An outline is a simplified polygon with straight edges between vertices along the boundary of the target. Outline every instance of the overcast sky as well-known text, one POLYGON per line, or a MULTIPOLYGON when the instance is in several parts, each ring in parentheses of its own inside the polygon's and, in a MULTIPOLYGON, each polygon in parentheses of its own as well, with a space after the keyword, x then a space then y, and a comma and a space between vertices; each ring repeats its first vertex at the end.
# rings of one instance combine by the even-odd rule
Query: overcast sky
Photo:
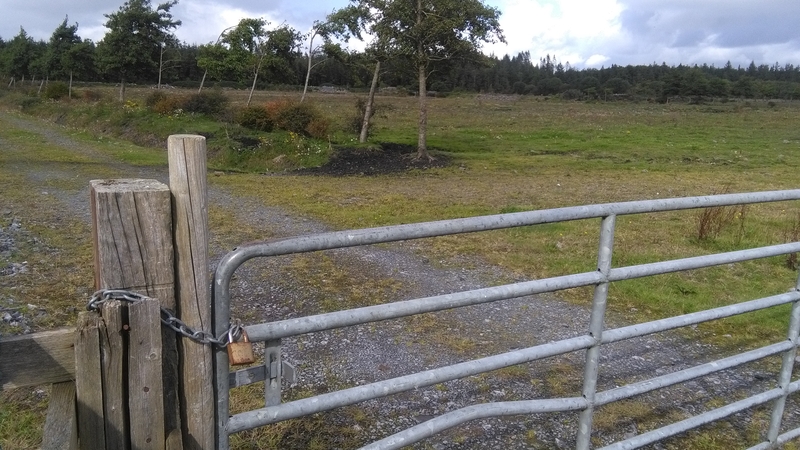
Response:
MULTIPOLYGON (((534 62, 548 54, 577 68, 665 62, 669 65, 706 63, 721 66, 730 60, 733 65, 788 63, 800 66, 800 0, 485 0, 501 10, 501 24, 508 44, 485 45, 484 52, 502 56, 528 50, 534 62)), ((181 0, 172 10, 174 17, 184 23, 175 33, 184 42, 201 44, 215 41, 222 30, 245 17, 263 17, 274 26, 284 22, 303 32, 307 31, 313 21, 323 18, 333 10, 348 5, 348 0, 181 0)), ((68 14, 70 24, 79 23, 78 35, 98 42, 105 32, 103 15, 117 10, 124 1, 90 0, 0 0, 0 37, 9 40, 18 34, 21 25, 33 38, 46 40, 68 14)))

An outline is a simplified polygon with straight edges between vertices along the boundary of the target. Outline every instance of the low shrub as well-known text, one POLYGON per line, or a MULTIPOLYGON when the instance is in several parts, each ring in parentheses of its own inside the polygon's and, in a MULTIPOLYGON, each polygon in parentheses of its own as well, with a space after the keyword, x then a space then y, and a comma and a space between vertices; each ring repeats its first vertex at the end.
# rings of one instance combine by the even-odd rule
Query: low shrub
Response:
POLYGON ((178 111, 184 110, 184 99, 178 96, 167 96, 165 95, 150 108, 155 112, 161 115, 171 115, 178 111))
POLYGON ((329 123, 319 110, 310 103, 306 102, 302 103, 290 100, 282 100, 268 103, 265 107, 277 128, 299 134, 314 136, 315 137, 326 136, 329 123))
POLYGON ((325 139, 329 137, 330 122, 327 118, 319 117, 315 117, 306 127, 305 131, 307 132, 310 137, 318 139, 325 139))
POLYGON ((69 94, 69 88, 67 84, 63 82, 50 82, 46 87, 44 93, 44 98, 55 100, 59 100, 68 96, 69 94))
POLYGON ((274 123, 267 108, 264 106, 255 105, 257 106, 248 106, 238 112, 236 116, 236 122, 243 127, 259 131, 270 132, 274 129, 274 123))
POLYGON ((228 104, 229 100, 220 90, 210 90, 190 95, 183 104, 183 109, 188 112, 208 115, 212 116, 223 113, 228 104))
POLYGON ((156 104, 162 101, 168 97, 168 94, 162 90, 155 90, 146 96, 145 100, 145 104, 147 107, 152 109, 156 104))

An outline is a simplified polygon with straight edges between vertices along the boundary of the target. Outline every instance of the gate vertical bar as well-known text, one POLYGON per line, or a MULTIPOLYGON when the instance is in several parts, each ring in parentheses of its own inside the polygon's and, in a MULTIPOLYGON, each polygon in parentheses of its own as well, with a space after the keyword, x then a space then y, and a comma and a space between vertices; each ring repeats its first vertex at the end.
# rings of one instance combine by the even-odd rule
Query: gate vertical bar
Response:
MULTIPOLYGON (((589 450, 592 427, 593 406, 597 382, 601 339, 604 326, 604 318, 607 302, 609 282, 605 281, 595 286, 589 330, 590 335, 594 338, 596 343, 587 350, 585 361, 584 374, 583 396, 588 402, 587 408, 582 411, 579 418, 579 427, 576 445, 576 450, 589 450)), ((611 270, 616 215, 610 215, 603 218, 600 233, 597 270, 606 278, 611 270)))
MULTIPOLYGON (((795 301, 792 305, 788 334, 788 338, 794 345, 791 349, 784 352, 783 356, 782 365, 779 377, 778 387, 784 391, 784 394, 774 402, 769 429, 767 435, 768 442, 775 445, 780 432, 782 417, 784 413, 785 405, 788 395, 788 391, 794 366, 800 330, 800 302, 795 301)), ((800 278, 798 278, 795 289, 800 289, 800 278)))
POLYGON ((281 401, 282 362, 281 361, 281 339, 265 341, 264 362, 267 374, 265 382, 265 402, 266 406, 275 406, 280 405, 281 401))

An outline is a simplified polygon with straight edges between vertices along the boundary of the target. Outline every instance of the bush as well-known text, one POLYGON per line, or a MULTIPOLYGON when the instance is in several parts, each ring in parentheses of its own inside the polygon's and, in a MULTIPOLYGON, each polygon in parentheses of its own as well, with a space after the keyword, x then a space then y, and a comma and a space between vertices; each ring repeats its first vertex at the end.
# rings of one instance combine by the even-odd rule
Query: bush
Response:
POLYGON ((307 102, 301 103, 288 100, 268 103, 266 106, 270 116, 278 128, 300 134, 309 135, 308 127, 315 119, 322 120, 323 118, 320 112, 314 106, 307 102))
POLYGON ((239 111, 236 117, 236 122, 240 125, 247 128, 259 131, 270 132, 274 129, 274 123, 267 108, 263 106, 249 106, 239 111))
POLYGON ((203 114, 212 116, 214 115, 221 114, 227 106, 228 102, 228 98, 219 90, 211 90, 190 95, 186 100, 183 106, 187 112, 203 114))
POLYGON ((62 82, 53 82, 48 84, 45 90, 44 95, 45 98, 55 100, 59 100, 69 95, 69 88, 67 84, 62 82))
POLYGON ((328 138, 330 125, 330 121, 328 119, 320 117, 316 117, 309 123, 305 129, 309 136, 313 138, 319 139, 323 139, 328 138))
POLYGON ((151 108, 156 113, 163 115, 171 115, 184 109, 184 101, 181 97, 177 96, 171 96, 165 95, 159 99, 151 108))
POLYGON ((156 104, 168 97, 167 93, 161 90, 153 90, 145 99, 145 104, 147 107, 152 109, 156 104))

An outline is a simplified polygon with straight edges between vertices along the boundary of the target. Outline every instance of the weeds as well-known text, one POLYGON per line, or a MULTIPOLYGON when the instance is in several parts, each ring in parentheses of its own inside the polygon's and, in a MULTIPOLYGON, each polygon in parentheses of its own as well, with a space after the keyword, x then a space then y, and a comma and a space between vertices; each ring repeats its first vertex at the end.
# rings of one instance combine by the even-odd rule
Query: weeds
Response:
MULTIPOLYGON (((795 216, 790 230, 785 233, 785 242, 796 242, 800 241, 800 211, 798 211, 795 216)), ((787 268, 794 271, 798 269, 798 255, 795 251, 795 253, 786 254, 786 264, 787 268)))
POLYGON ((735 206, 722 206, 706 208, 700 211, 697 216, 697 237, 699 241, 707 241, 717 239, 722 231, 728 228, 736 221, 737 225, 735 236, 735 241, 738 246, 744 236, 745 228, 745 222, 747 214, 747 205, 737 205, 735 206))

